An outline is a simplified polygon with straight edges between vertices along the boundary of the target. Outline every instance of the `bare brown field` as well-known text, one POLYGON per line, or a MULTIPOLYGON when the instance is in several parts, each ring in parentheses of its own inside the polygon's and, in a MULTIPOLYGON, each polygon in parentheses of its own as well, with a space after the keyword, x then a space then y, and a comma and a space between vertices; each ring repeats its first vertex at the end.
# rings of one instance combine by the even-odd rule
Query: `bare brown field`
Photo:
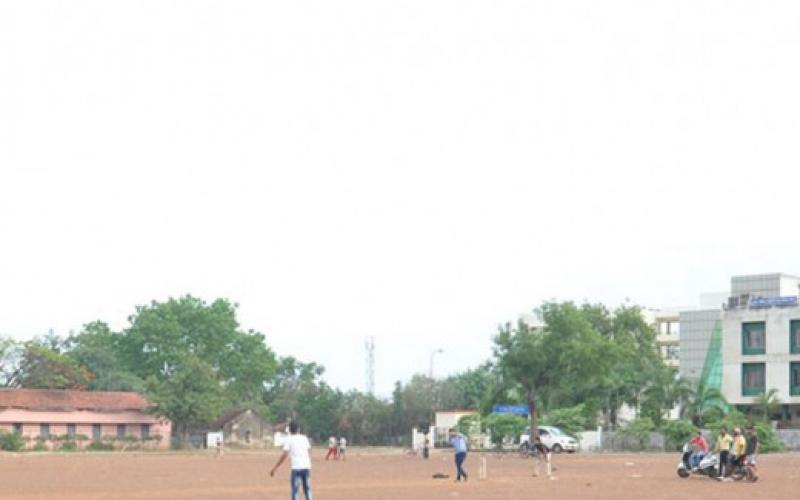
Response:
MULTIPOLYGON (((443 451, 434 453, 429 461, 390 450, 353 450, 346 462, 324 462, 321 450, 315 450, 312 477, 314 500, 445 500, 519 500, 533 498, 640 500, 693 498, 767 500, 796 498, 800 493, 800 454, 771 455, 760 457, 760 481, 753 484, 737 482, 721 483, 704 478, 681 479, 674 473, 679 454, 591 454, 559 455, 554 458, 557 469, 554 480, 532 476, 532 462, 513 455, 487 454, 488 479, 477 480, 478 453, 471 453, 465 466, 472 475, 467 483, 452 482, 453 468, 451 455, 443 451), (432 479, 435 472, 450 474, 452 479, 432 479)), ((202 453, 0 454, 0 499, 73 499, 99 500, 168 499, 172 500, 231 499, 289 499, 288 469, 286 465, 271 479, 268 472, 277 457, 277 452, 229 452, 220 459, 202 453)))

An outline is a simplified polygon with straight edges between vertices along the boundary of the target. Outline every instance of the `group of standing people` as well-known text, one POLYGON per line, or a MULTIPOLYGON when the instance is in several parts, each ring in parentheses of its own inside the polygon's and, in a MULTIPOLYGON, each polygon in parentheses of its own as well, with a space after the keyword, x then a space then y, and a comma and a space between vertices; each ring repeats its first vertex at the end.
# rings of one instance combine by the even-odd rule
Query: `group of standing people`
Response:
MULTIPOLYGON (((719 454, 719 463, 718 478, 723 479, 745 466, 756 467, 756 458, 759 451, 759 443, 757 434, 752 424, 746 426, 745 433, 738 427, 733 429, 733 434, 729 434, 726 427, 721 428, 714 447, 712 451, 719 454)), ((704 456, 711 450, 707 441, 699 430, 690 442, 694 451, 694 457, 692 461, 692 466, 695 470, 704 456)))
POLYGON ((326 455, 325 460, 329 460, 332 458, 336 460, 340 459, 344 461, 346 458, 347 441, 344 436, 337 438, 334 436, 330 436, 328 442, 328 451, 326 455))
POLYGON ((756 467, 756 459, 759 448, 758 437, 752 424, 749 424, 744 434, 739 427, 733 429, 733 434, 728 434, 727 430, 724 426, 720 430, 714 450, 719 453, 719 460, 720 464, 719 477, 722 479, 746 465, 756 467))

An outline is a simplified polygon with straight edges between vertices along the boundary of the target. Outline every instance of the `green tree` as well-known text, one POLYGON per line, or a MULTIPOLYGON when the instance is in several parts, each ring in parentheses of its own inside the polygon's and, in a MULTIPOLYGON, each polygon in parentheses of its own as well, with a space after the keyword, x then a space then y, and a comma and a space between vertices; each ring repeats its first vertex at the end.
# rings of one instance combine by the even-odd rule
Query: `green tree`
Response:
POLYGON ((425 429, 432 425, 434 420, 434 411, 440 408, 440 404, 437 400, 437 385, 435 380, 423 375, 417 374, 403 387, 402 402, 405 412, 406 421, 405 426, 408 431, 414 427, 421 429, 425 429))
POLYGON ((666 444, 667 448, 678 452, 687 441, 693 436, 697 429, 691 422, 684 420, 672 420, 667 422, 660 428, 666 439, 666 444))
POLYGON ((352 442, 366 445, 387 444, 387 436, 390 425, 391 405, 370 394, 366 394, 355 391, 351 391, 345 395, 340 414, 339 426, 340 432, 350 437, 352 442))
POLYGON ((80 334, 69 337, 67 341, 68 350, 66 354, 92 373, 87 389, 92 390, 144 392, 145 388, 144 380, 124 367, 118 353, 118 344, 120 335, 112 332, 106 323, 99 321, 95 321, 84 326, 80 334))
POLYGON ((411 429, 406 426, 406 414, 403 399, 403 387, 401 381, 396 381, 394 389, 392 393, 392 400, 391 404, 392 408, 391 417, 391 434, 396 437, 406 435, 410 433, 411 429))
POLYGON ((498 366, 505 376, 519 385, 531 416, 531 436, 538 437, 538 400, 547 400, 579 388, 591 387, 593 378, 604 375, 609 368, 609 345, 574 304, 567 303, 545 303, 538 312, 546 325, 543 330, 531 329, 522 321, 514 327, 506 324, 495 338, 494 352, 498 366))
POLYGON ((274 353, 267 347, 264 335, 253 331, 244 332, 236 331, 233 335, 222 354, 220 362, 220 373, 226 384, 226 395, 233 403, 255 405, 263 403, 264 394, 268 385, 274 378, 277 372, 278 363, 274 353))
POLYGON ((482 425, 481 416, 476 414, 471 415, 466 415, 460 418, 457 423, 456 428, 457 431, 467 436, 471 436, 482 432, 484 426, 482 425))
POLYGON ((311 437, 322 440, 332 435, 339 435, 340 431, 338 427, 339 419, 344 397, 340 391, 331 387, 323 381, 319 381, 316 385, 305 389, 298 402, 296 419, 311 437))
POLYGON ((651 433, 656 429, 654 422, 648 417, 639 417, 628 423, 621 431, 624 435, 628 435, 635 438, 638 442, 640 449, 642 450, 646 449, 651 433))
POLYGON ((495 414, 493 413, 483 419, 485 428, 490 432, 492 443, 499 448, 506 442, 516 442, 527 426, 528 422, 526 418, 511 414, 495 414))
POLYGON ((91 378, 91 373, 73 359, 50 348, 34 342, 27 342, 18 367, 11 382, 12 386, 24 388, 49 389, 85 389, 91 378))
POLYGON ((665 366, 656 346, 656 331, 644 320, 640 308, 635 306, 626 306, 619 308, 612 313, 602 305, 585 304, 580 308, 583 315, 592 325, 610 344, 610 349, 606 352, 615 369, 598 372, 595 386, 590 388, 585 395, 590 400, 597 400, 602 411, 606 428, 616 428, 618 411, 624 403, 639 410, 644 404, 644 412, 650 417, 660 421, 664 412, 672 406, 672 395, 665 392, 662 385, 673 377, 672 372, 665 366))
POLYGON ((10 338, 0 337, 0 387, 8 387, 13 385, 16 373, 17 373, 22 353, 24 349, 22 344, 10 338))
POLYGON ((703 426, 705 422, 720 419, 728 410, 728 406, 722 392, 715 388, 704 386, 701 384, 695 392, 690 396, 687 404, 681 407, 680 414, 681 418, 689 419, 697 428, 703 426))
POLYGON ((179 363, 169 377, 163 378, 152 376, 147 379, 147 391, 154 406, 153 413, 168 419, 173 423, 175 434, 181 443, 185 443, 191 428, 209 423, 216 419, 226 404, 223 388, 220 383, 218 375, 211 365, 195 356, 189 355, 179 363))
POLYGON ((476 368, 470 369, 437 382, 437 391, 439 395, 437 403, 441 409, 478 409, 486 404, 487 396, 495 382, 495 376, 489 363, 486 363, 476 368))
POLYGON ((781 405, 781 401, 778 396, 779 392, 777 388, 772 388, 765 393, 759 394, 755 399, 754 406, 758 411, 764 421, 769 421, 772 416, 780 412, 781 405))
POLYGON ((266 390, 276 375, 277 362, 271 350, 266 346, 263 335, 251 331, 245 332, 240 330, 236 317, 236 306, 223 298, 209 303, 189 295, 177 299, 171 298, 165 302, 153 302, 149 305, 137 307, 135 314, 130 317, 130 327, 113 339, 116 354, 126 370, 143 379, 153 377, 161 381, 171 378, 190 359, 199 360, 208 365, 213 371, 223 389, 228 406, 257 406, 262 404, 266 390))
POLYGON ((661 427, 669 413, 676 405, 685 405, 691 399, 691 386, 686 380, 677 378, 673 370, 665 366, 657 366, 650 371, 651 379, 645 383, 644 388, 641 392, 640 403, 640 415, 649 417, 657 427, 661 427))
POLYGON ((586 411, 585 405, 581 404, 572 407, 553 409, 548 411, 546 415, 543 416, 542 421, 543 424, 557 427, 564 431, 568 434, 577 437, 581 431, 586 430, 589 420, 586 411))
POLYGON ((4 430, 0 430, 0 450, 14 452, 21 450, 24 446, 24 441, 20 433, 14 432, 8 432, 4 430))
POLYGON ((295 420, 302 424, 301 402, 316 397, 321 383, 321 378, 324 372, 324 368, 316 363, 303 363, 292 357, 286 357, 279 360, 276 372, 266 389, 264 396, 264 401, 269 408, 272 415, 280 421, 290 421, 295 420))

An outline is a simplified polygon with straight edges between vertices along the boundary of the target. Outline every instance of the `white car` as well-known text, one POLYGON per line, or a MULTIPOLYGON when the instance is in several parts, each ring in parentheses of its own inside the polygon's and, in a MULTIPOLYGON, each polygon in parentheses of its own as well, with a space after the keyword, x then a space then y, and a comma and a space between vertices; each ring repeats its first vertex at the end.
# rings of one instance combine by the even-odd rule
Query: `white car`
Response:
MULTIPOLYGON (((568 435, 558 428, 550 426, 539 426, 538 430, 542 443, 555 453, 559 453, 565 451, 572 453, 578 451, 578 443, 576 439, 568 435)), ((525 433, 520 436, 520 451, 526 452, 530 447, 530 429, 527 429, 525 433)))

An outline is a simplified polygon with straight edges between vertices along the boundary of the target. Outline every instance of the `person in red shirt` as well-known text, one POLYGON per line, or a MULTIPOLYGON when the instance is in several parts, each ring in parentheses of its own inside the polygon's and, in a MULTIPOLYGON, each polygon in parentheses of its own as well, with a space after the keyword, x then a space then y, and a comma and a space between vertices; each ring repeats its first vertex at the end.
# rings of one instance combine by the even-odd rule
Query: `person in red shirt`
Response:
POLYGON ((703 435, 701 431, 697 431, 695 435, 690 442, 693 448, 694 452, 691 457, 690 461, 693 469, 696 469, 701 460, 708 452, 710 448, 708 442, 703 435))
POLYGON ((703 436, 701 431, 697 431, 696 435, 692 438, 691 443, 694 448, 697 452, 701 452, 705 455, 709 449, 709 445, 706 439, 703 436))

